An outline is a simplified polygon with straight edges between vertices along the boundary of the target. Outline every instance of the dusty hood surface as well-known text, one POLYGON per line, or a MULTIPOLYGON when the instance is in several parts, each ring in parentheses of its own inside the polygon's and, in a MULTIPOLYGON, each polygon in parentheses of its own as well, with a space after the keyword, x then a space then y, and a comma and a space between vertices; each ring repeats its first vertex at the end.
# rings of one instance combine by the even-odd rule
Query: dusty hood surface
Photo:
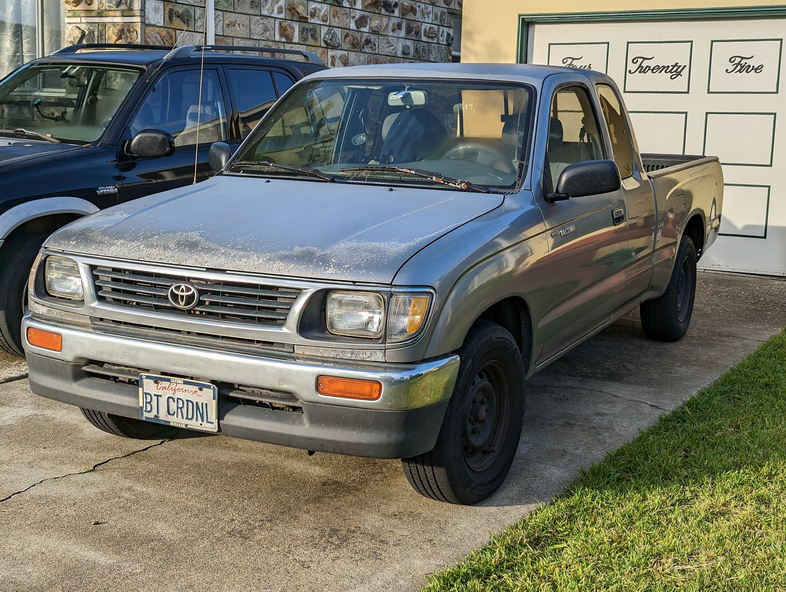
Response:
POLYGON ((297 277, 380 283, 390 283, 401 265, 420 249, 451 230, 501 205, 502 195, 443 190, 406 188, 315 182, 221 176, 199 184, 132 201, 84 218, 60 230, 47 241, 47 246, 67 252, 119 259, 297 277))

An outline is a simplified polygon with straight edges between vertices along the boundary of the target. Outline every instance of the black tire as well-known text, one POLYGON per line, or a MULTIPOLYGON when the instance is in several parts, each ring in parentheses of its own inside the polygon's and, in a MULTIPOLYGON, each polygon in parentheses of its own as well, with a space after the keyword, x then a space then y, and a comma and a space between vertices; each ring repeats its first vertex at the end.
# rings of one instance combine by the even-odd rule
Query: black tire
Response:
POLYGON ((456 384, 434 450, 402 461, 404 472, 411 486, 422 495, 440 501, 461 504, 473 504, 484 499, 497 490, 507 475, 516 453, 523 421, 525 369, 519 349, 512 335, 499 325, 488 321, 478 321, 470 331, 459 353, 461 362, 456 384))
POLYGON ((671 278, 664 294, 659 298, 645 302, 640 305, 640 313, 641 323, 645 334, 649 339, 666 342, 672 342, 681 339, 687 331, 690 324, 693 309, 697 279, 697 253, 693 241, 687 236, 682 236, 671 278))
POLYGON ((110 434, 132 439, 151 440, 173 437, 179 430, 167 425, 124 417, 90 409, 80 408, 86 419, 95 427, 110 434))
POLYGON ((33 262, 49 232, 42 233, 24 233, 16 235, 5 243, 0 250, 0 349, 13 355, 24 356, 21 332, 21 322, 25 300, 27 282, 33 262))

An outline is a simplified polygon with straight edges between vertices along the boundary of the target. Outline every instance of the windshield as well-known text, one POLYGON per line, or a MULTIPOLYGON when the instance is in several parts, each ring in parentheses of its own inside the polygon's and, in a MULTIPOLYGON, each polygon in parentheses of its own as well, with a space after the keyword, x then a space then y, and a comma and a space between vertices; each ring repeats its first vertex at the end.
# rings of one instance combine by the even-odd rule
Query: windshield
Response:
POLYGON ((50 65, 37 65, 21 69, 0 83, 0 129, 6 132, 19 129, 46 135, 66 142, 85 143, 94 141, 100 137, 141 72, 136 69, 76 64, 54 64, 50 65))
POLYGON ((315 171, 328 174, 336 181, 357 181, 420 185, 448 185, 461 189, 510 189, 516 185, 524 164, 530 131, 533 90, 528 86, 454 81, 411 82, 400 80, 382 81, 324 80, 304 84, 291 91, 270 113, 242 146, 228 168, 229 173, 290 176, 300 176, 292 167, 302 168, 302 177, 312 178, 315 171))

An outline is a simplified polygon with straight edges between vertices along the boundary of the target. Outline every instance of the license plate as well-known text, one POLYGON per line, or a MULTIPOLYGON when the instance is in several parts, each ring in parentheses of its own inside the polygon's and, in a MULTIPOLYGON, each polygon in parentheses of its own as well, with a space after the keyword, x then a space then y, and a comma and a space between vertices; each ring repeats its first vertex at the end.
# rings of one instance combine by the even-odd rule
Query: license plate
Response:
POLYGON ((179 427, 210 432, 218 432, 218 398, 217 387, 210 383, 202 382, 149 374, 141 374, 139 380, 139 397, 140 413, 143 420, 156 422, 179 427))

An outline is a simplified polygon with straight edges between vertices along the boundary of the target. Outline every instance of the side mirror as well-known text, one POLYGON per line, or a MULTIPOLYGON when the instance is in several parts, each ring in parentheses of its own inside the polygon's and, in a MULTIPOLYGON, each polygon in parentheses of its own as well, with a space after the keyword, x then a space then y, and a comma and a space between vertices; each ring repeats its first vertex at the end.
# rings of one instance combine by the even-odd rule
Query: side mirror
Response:
POLYGON ((215 142, 210 146, 209 153, 209 165, 212 170, 217 173, 224 169, 232 154, 229 145, 223 142, 215 142))
POLYGON ((132 138, 128 144, 126 152, 131 156, 146 158, 168 156, 174 153, 175 148, 173 140, 170 134, 159 130, 147 129, 139 132, 132 138))
POLYGON ((607 193, 617 191, 620 187, 620 178, 616 164, 610 160, 595 160, 575 163, 565 168, 562 172, 557 182, 556 191, 546 196, 547 201, 552 202, 578 197, 607 193))

